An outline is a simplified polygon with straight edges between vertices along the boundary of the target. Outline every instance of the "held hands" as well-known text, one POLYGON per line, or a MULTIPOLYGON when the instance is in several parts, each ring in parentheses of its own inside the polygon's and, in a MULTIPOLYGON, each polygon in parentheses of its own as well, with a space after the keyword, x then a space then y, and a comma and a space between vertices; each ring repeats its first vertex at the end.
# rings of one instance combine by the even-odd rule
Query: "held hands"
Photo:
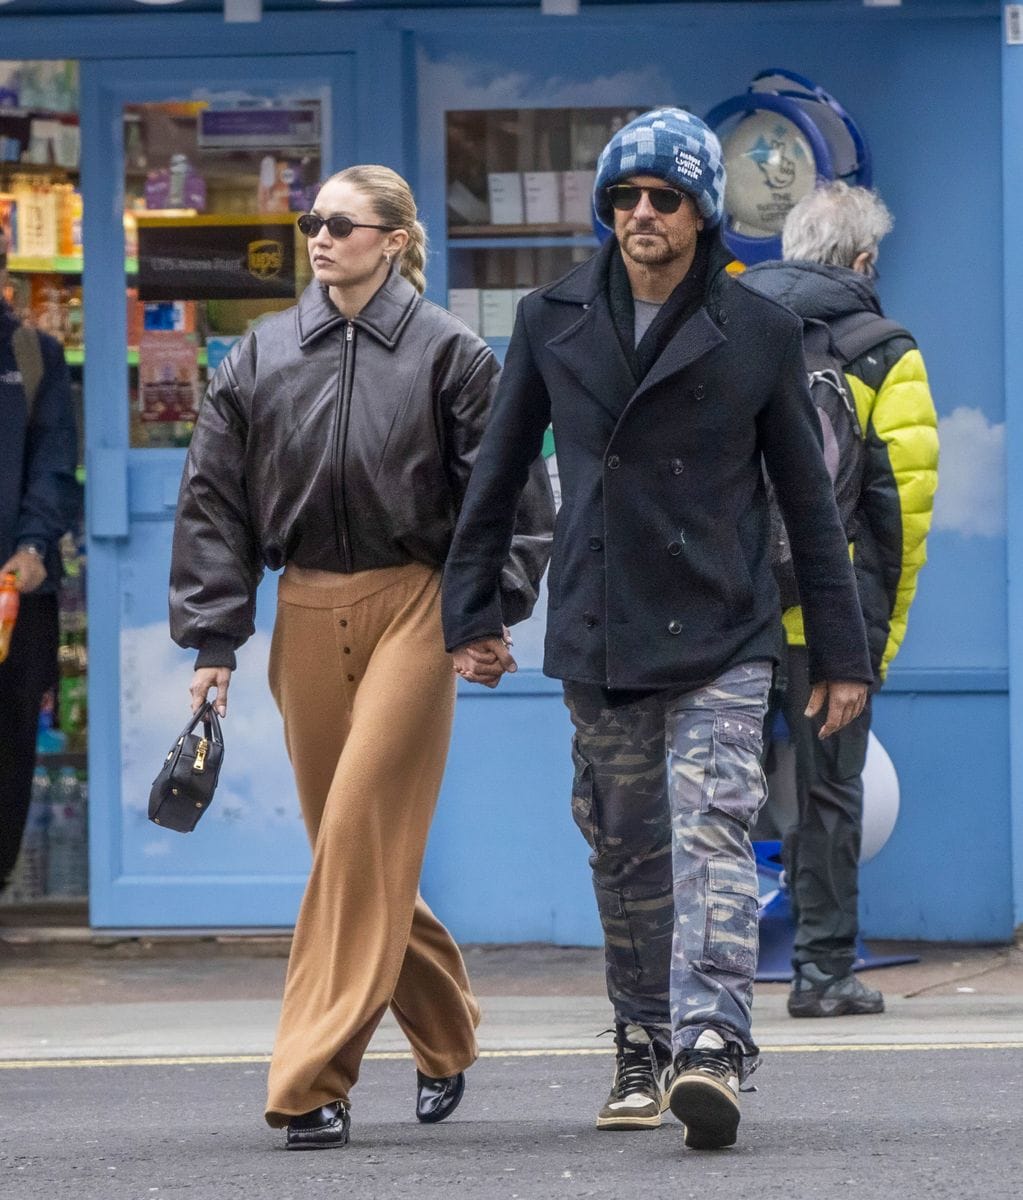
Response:
POLYGON ((826 718, 818 734, 822 740, 841 729, 861 714, 867 698, 868 688, 864 683, 845 681, 819 682, 814 685, 804 715, 811 718, 822 710, 826 698, 827 702, 826 718))
POLYGON ((513 673, 517 671, 517 664, 508 649, 513 643, 508 628, 503 626, 502 638, 490 637, 469 642, 452 653, 454 671, 469 682, 478 683, 490 688, 495 688, 504 672, 513 673))
POLYGON ((208 667, 195 670, 189 690, 192 714, 196 713, 206 700, 210 688, 216 688, 216 700, 213 707, 221 717, 226 717, 228 692, 232 673, 229 667, 208 667))
POLYGON ((46 569, 42 558, 32 551, 23 549, 18 551, 7 560, 0 568, 0 574, 11 572, 16 573, 18 580, 18 588, 21 593, 29 593, 34 591, 46 580, 46 569))

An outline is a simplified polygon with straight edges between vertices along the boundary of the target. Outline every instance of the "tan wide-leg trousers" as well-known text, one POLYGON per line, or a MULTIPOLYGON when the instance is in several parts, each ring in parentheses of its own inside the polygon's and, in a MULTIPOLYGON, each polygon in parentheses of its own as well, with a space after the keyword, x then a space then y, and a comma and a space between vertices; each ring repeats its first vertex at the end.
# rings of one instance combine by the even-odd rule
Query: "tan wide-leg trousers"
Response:
POLYGON ((419 563, 343 576, 287 570, 281 580, 269 671, 271 689, 283 717, 286 743, 313 852, 313 865, 296 924, 278 1032, 269 1074, 266 1120, 272 1127, 284 1127, 290 1118, 339 1099, 347 1103, 369 1040, 389 1005, 410 1042, 418 1069, 433 1077, 453 1075, 476 1061, 479 1012, 458 947, 418 894, 423 855, 445 764, 453 716, 455 680, 440 628, 440 573, 419 563))

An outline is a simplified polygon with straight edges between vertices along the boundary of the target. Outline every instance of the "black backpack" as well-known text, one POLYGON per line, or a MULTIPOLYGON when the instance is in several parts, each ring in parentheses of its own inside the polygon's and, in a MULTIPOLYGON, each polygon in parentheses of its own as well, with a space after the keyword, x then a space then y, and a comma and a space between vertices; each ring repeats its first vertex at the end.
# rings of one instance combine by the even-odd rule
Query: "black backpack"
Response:
MULTIPOLYGON (((865 457, 864 435, 843 369, 871 350, 896 337, 909 337, 907 330, 870 310, 841 317, 830 323, 804 317, 804 349, 810 394, 821 425, 825 463, 833 484, 838 511, 848 539, 853 540, 853 516, 860 499, 865 457)), ((771 482, 765 471, 770 509, 771 562, 784 608, 800 604, 789 539, 771 482)))

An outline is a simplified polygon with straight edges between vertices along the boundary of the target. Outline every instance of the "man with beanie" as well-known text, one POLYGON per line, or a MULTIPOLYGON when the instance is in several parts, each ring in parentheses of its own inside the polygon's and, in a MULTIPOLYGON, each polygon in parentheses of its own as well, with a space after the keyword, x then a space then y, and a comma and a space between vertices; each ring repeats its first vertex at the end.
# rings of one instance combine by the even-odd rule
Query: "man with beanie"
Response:
POLYGON ((761 463, 766 463, 788 525, 804 608, 813 690, 809 705, 826 737, 859 715, 871 676, 855 583, 820 444, 820 429, 807 389, 799 319, 730 276, 719 233, 725 180, 719 143, 709 128, 688 112, 669 108, 646 113, 617 132, 599 158, 594 198, 597 215, 613 234, 593 258, 521 302, 492 415, 472 476, 444 576, 445 641, 463 678, 493 687, 515 664, 501 636, 500 571, 512 533, 516 503, 548 425, 553 423, 562 492, 551 565, 544 672, 561 680, 574 728, 573 815, 590 846, 595 894, 605 936, 607 985, 615 1014, 616 1066, 612 1087, 596 1124, 610 1130, 655 1128, 667 1106, 684 1123, 686 1146, 705 1150, 734 1144, 739 1119, 738 1088, 759 1060, 750 1015, 758 945, 758 884, 748 830, 763 799, 762 726, 779 643, 780 611, 768 553, 769 511, 761 463))
POLYGON ((0 891, 5 886, 17 860, 30 802, 40 705, 45 691, 57 684, 58 622, 57 588, 61 570, 58 540, 76 518, 81 497, 75 478, 77 436, 69 375, 60 343, 20 324, 2 297, 6 279, 7 239, 0 228, 0 573, 15 572, 21 599, 7 659, 0 666, 0 891))
MULTIPOLYGON (((862 464, 847 526, 868 638, 875 689, 879 688, 902 641, 925 550, 937 480, 938 449, 937 418, 921 353, 907 330, 884 318, 874 284, 879 243, 892 227, 890 211, 873 191, 837 181, 822 185, 799 201, 786 217, 782 235, 783 261, 760 263, 745 273, 744 282, 787 306, 805 320, 827 324, 859 425, 854 442, 862 464)), ((794 977, 787 1008, 793 1017, 822 1017, 879 1013, 885 1008, 882 993, 865 985, 852 971, 858 952, 858 885, 863 813, 862 773, 866 758, 871 716, 869 700, 860 716, 827 742, 820 743, 803 711, 808 690, 806 642, 800 608, 793 605, 783 615, 787 647, 781 703, 796 758, 797 821, 784 835, 783 857, 796 923, 793 956, 794 977)))

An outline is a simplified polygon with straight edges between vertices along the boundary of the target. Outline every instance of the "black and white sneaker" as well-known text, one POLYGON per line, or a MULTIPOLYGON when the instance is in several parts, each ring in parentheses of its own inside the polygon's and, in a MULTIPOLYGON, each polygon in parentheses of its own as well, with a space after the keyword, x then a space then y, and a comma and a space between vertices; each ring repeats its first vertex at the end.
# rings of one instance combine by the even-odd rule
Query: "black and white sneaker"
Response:
POLYGON ((740 1115, 739 1092, 738 1050, 727 1044, 716 1030, 709 1029, 702 1032, 693 1048, 681 1051, 675 1058, 675 1076, 669 1091, 669 1103, 672 1112, 685 1126, 684 1142, 687 1147, 700 1150, 724 1148, 735 1144, 740 1115))
POLYGON ((670 1052, 652 1039, 644 1028, 633 1024, 615 1023, 616 1065, 611 1091, 597 1118, 597 1129, 628 1130, 655 1128, 661 1125, 661 1114, 667 1106, 667 1086, 671 1076, 672 1064, 670 1052))

